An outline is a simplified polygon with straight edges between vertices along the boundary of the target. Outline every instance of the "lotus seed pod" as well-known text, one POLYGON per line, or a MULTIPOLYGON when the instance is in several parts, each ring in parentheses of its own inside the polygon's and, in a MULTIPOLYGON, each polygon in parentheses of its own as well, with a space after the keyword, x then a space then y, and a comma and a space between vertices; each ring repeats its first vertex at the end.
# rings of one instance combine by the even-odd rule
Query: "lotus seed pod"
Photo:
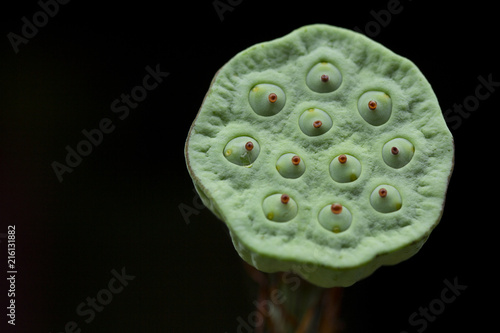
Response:
POLYGON ((361 173, 361 164, 357 158, 353 156, 346 154, 341 154, 333 159, 330 164, 330 174, 333 179, 337 182, 341 183, 345 183, 354 181, 358 179, 361 173))
POLYGON ((339 88, 342 81, 342 75, 340 71, 333 64, 326 62, 320 62, 312 67, 308 73, 306 77, 306 83, 309 88, 314 91, 320 93, 326 93, 331 92, 339 88))
POLYGON ((285 104, 286 100, 285 94, 281 88, 273 84, 258 84, 253 87, 250 91, 248 98, 251 106, 254 111, 258 114, 264 116, 271 116, 276 114, 281 111, 281 110, 285 104))
POLYGON ((363 119, 370 124, 376 126, 382 125, 388 121, 391 115, 392 111, 392 104, 391 97, 387 93, 379 91, 368 91, 361 96, 358 101, 358 110, 363 119))
POLYGON ((290 178, 291 179, 300 177, 304 173, 306 168, 305 163, 298 155, 291 153, 287 153, 281 156, 280 156, 276 163, 276 168, 281 175, 286 178, 290 178))
POLYGON ((413 156, 415 151, 413 144, 409 141, 400 137, 395 139, 391 140, 384 145, 382 149, 382 156, 386 164, 394 168, 400 168, 404 166, 409 163, 413 156))
POLYGON ((274 194, 265 198, 262 204, 262 208, 265 216, 268 220, 276 222, 285 222, 290 220, 294 218, 297 214, 298 207, 294 199, 292 199, 289 195, 285 194, 274 194))
POLYGON ((337 203, 325 206, 320 212, 318 216, 319 223, 327 230, 331 231, 335 233, 339 233, 346 230, 350 227, 352 220, 352 216, 349 210, 345 207, 337 203))
POLYGON ((245 166, 249 166, 255 161, 258 156, 260 151, 260 147, 256 140, 250 137, 246 136, 240 136, 242 137, 237 137, 228 142, 224 148, 223 153, 227 160, 237 165, 245 166))
POLYGON ((293 271, 312 283, 322 287, 347 286, 369 276, 381 266, 396 264, 416 254, 438 223, 443 213, 446 192, 453 165, 453 138, 445 123, 438 101, 430 85, 415 64, 359 33, 326 25, 308 25, 278 39, 258 44, 235 55, 216 74, 186 139, 185 154, 189 173, 203 201, 228 227, 235 249, 244 260, 263 272, 293 271))
POLYGON ((314 108, 310 108, 302 113, 299 119, 299 126, 303 133, 309 136, 316 136, 321 135, 327 132, 331 128, 333 123, 331 118, 325 111, 318 109, 314 108))

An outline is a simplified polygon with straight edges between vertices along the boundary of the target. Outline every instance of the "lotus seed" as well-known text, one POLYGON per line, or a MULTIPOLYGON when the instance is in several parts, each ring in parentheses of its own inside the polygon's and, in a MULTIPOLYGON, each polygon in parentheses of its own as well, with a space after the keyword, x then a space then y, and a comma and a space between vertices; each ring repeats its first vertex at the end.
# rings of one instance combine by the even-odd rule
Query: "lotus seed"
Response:
POLYGON ((454 145, 436 97, 429 83, 415 64, 362 35, 346 29, 320 24, 300 28, 285 37, 259 44, 240 52, 217 72, 189 132, 185 147, 185 156, 189 173, 205 205, 228 225, 235 249, 244 260, 262 272, 291 271, 304 265, 312 265, 315 270, 299 270, 303 278, 321 287, 349 286, 371 274, 382 265, 398 263, 416 254, 442 216, 446 193, 453 165, 454 145))
POLYGON ((257 158, 260 152, 260 147, 256 140, 250 137, 246 136, 240 136, 242 137, 237 137, 229 141, 224 148, 224 155, 227 160, 237 165, 244 166, 250 166, 257 158))
POLYGON ((350 211, 345 207, 337 203, 325 206, 320 212, 318 216, 318 220, 321 226, 325 229, 334 233, 338 233, 346 231, 351 225, 352 219, 352 215, 350 211))
POLYGON ((262 116, 272 116, 276 114, 282 110, 285 104, 286 99, 284 91, 278 86, 274 84, 265 83, 255 85, 250 91, 248 98, 249 103, 254 112, 262 116))
POLYGON ((269 220, 276 222, 286 222, 291 220, 297 215, 298 209, 297 205, 294 199, 287 194, 272 194, 264 199, 262 206, 265 217, 269 220))
POLYGON ((276 163, 276 168, 281 175, 285 178, 294 179, 300 177, 305 171, 306 167, 304 162, 298 155, 291 153, 286 153, 279 157, 276 163))
POLYGON ((310 70, 306 77, 306 83, 309 88, 313 91, 320 93, 325 93, 332 92, 338 89, 341 84, 342 80, 342 75, 338 68, 332 64, 328 62, 320 62, 313 66, 310 70))
POLYGON ((370 197, 370 202, 373 208, 379 212, 384 213, 389 213, 397 211, 402 207, 402 199, 400 194, 398 190, 394 187, 390 185, 380 185, 374 189, 370 197))
POLYGON ((358 110, 363 119, 370 124, 376 126, 380 126, 388 121, 392 113, 392 101, 389 95, 384 92, 378 91, 369 91, 360 96, 358 103, 358 110))
POLYGON ((315 108, 311 108, 303 112, 299 119, 299 126, 303 133, 309 136, 318 136, 323 134, 327 132, 332 127, 333 123, 331 117, 324 111, 320 109, 315 108))
POLYGON ((401 168, 408 164, 412 159, 415 151, 415 147, 409 140, 402 138, 396 138, 389 141, 383 146, 382 151, 382 156, 385 163, 391 167, 396 169, 401 168))
POLYGON ((345 183, 352 182, 358 179, 361 173, 361 164, 358 159, 353 156, 345 154, 342 154, 335 158, 334 158, 330 164, 330 169, 329 167, 331 177, 337 182, 341 183, 345 183))

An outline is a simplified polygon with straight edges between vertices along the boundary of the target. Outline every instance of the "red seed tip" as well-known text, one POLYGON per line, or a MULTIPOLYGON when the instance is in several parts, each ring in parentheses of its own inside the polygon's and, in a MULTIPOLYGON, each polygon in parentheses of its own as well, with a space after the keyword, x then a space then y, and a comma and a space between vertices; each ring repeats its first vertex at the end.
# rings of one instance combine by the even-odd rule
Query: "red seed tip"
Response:
POLYGON ((254 144, 250 141, 245 144, 245 148, 247 151, 251 151, 254 147, 254 144))
POLYGON ((393 155, 397 155, 399 153, 399 149, 397 147, 393 147, 391 148, 391 152, 393 155))
POLYGON ((287 204, 289 202, 290 198, 287 194, 282 194, 281 198, 281 202, 284 204, 287 204))
POLYGON ((385 188, 381 188, 379 191, 379 196, 383 198, 387 196, 387 190, 385 188))
POLYGON ((375 110, 377 107, 377 102, 373 100, 372 100, 368 102, 368 106, 370 110, 375 110))
POLYGON ((342 211, 342 207, 343 209, 342 205, 335 203, 331 205, 331 211, 335 214, 340 214, 342 211))
POLYGON ((329 76, 325 74, 321 75, 321 81, 326 83, 327 82, 329 81, 329 76))
POLYGON ((320 128, 322 126, 322 122, 319 120, 315 121, 314 120, 313 127, 316 128, 320 128))
POLYGON ((299 156, 295 155, 296 156, 293 156, 291 160, 293 165, 299 165, 299 164, 301 160, 299 156))
POLYGON ((269 94, 268 98, 269 102, 274 103, 276 102, 278 97, 277 96, 275 93, 270 93, 272 94, 269 94))
POLYGON ((346 163, 347 159, 347 156, 344 154, 343 154, 338 157, 338 161, 342 164, 346 163))

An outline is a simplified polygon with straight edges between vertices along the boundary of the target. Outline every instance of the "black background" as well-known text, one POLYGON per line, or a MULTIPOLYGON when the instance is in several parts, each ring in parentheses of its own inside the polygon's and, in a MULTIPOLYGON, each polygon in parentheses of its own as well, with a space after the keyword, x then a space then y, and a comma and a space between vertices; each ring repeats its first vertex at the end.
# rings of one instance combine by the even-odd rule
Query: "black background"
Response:
MULTIPOLYGON (((184 163, 183 146, 189 129, 215 72, 238 52, 254 44, 282 36, 306 24, 325 23, 351 29, 375 26, 374 13, 387 8, 389 1, 352 2, 318 1, 232 1, 235 6, 220 19, 211 1, 135 2, 95 2, 74 1, 59 6, 59 10, 16 54, 7 36, 11 32, 21 35, 24 15, 30 20, 41 9, 35 0, 7 3, 0 13, 1 34, 0 45, 0 233, 7 233, 7 225, 16 225, 16 327, 7 326, 6 239, 0 241, 0 332, 63 332, 67 322, 75 321, 83 332, 237 332, 237 317, 246 318, 253 310, 254 290, 222 224, 206 209, 196 209, 199 213, 184 220, 178 205, 194 207, 198 204, 184 163), (74 147, 84 138, 81 131, 96 128, 102 118, 110 118, 116 127, 79 165, 59 182, 50 164, 54 161, 64 163, 67 145, 74 147), (122 121, 109 108, 113 101, 142 83, 146 66, 156 67, 170 74, 122 121), (88 324, 75 311, 78 305, 108 286, 113 270, 122 270, 136 277, 88 324)), ((397 266, 381 268, 370 277, 344 290, 342 314, 348 332, 417 332, 408 322, 408 317, 440 296, 446 279, 468 286, 427 328, 424 332, 449 332, 469 326, 478 331, 491 321, 489 300, 495 301, 496 229, 498 219, 487 200, 489 195, 496 198, 494 117, 500 95, 497 90, 452 128, 456 146, 455 167, 442 220, 419 254, 397 266)), ((443 111, 475 94, 479 76, 499 81, 496 6, 485 1, 447 3, 401 0, 401 11, 379 30, 369 30, 367 34, 393 51, 414 61, 435 89, 443 111)))

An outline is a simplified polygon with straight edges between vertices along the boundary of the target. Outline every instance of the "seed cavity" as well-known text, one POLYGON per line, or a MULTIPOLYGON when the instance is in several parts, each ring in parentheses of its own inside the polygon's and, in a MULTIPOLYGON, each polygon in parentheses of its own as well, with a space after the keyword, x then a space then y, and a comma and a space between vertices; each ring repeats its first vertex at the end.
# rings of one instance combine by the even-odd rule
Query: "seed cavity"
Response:
POLYGON ((306 166, 304 160, 300 158, 297 154, 291 153, 286 153, 279 157, 276 163, 276 168, 280 175, 285 178, 294 179, 299 177, 305 172, 306 166))
POLYGON ((414 155, 415 151, 415 147, 409 140, 402 138, 396 138, 387 142, 382 148, 382 156, 385 163, 389 166, 393 168, 398 169, 403 167, 409 163, 412 159, 414 155))
POLYGON ((368 123, 374 126, 379 126, 387 122, 391 116, 392 110, 392 101, 390 96, 386 93, 382 91, 368 91, 363 93, 358 100, 358 109, 359 113, 364 120, 368 123))
POLYGON ((268 83, 262 83, 256 85, 250 89, 249 93, 248 98, 249 103, 254 112, 262 116, 272 116, 276 114, 282 110, 284 106, 286 101, 286 97, 284 91, 278 86, 274 84, 268 83))
POLYGON ((324 61, 318 63, 311 68, 306 76, 306 84, 312 91, 320 93, 327 93, 332 92, 338 89, 342 82, 342 75, 338 68, 331 63, 324 61))
POLYGON ((223 154, 228 161, 237 165, 242 166, 251 166, 257 158, 260 152, 260 146, 256 140, 248 136, 240 136, 242 137, 237 137, 229 141, 226 145, 223 150, 223 154))
POLYGON ((342 154, 335 157, 331 162, 329 168, 330 174, 333 180, 340 183, 347 183, 355 181, 360 177, 361 171, 362 169, 360 161, 355 157, 351 155, 346 154, 342 154))
POLYGON ((383 213, 389 213, 397 211, 402 208, 402 198, 400 192, 396 188, 392 186, 387 184, 383 184, 376 187, 372 192, 370 196, 370 202, 373 208, 377 211, 383 213))
POLYGON ((263 212, 267 219, 274 222, 284 222, 288 221, 292 219, 297 215, 298 211, 298 207, 295 201, 292 197, 287 194, 280 193, 282 194, 272 194, 268 196, 263 200, 262 205, 263 212))
POLYGON ((351 225, 352 221, 352 214, 348 208, 338 203, 333 203, 333 204, 325 206, 321 209, 318 215, 318 220, 321 226, 325 229, 336 234, 346 231, 351 225))
POLYGON ((311 108, 304 111, 299 118, 299 126, 303 133, 309 136, 318 136, 323 134, 330 130, 333 124, 332 118, 323 110, 315 108, 311 108))

